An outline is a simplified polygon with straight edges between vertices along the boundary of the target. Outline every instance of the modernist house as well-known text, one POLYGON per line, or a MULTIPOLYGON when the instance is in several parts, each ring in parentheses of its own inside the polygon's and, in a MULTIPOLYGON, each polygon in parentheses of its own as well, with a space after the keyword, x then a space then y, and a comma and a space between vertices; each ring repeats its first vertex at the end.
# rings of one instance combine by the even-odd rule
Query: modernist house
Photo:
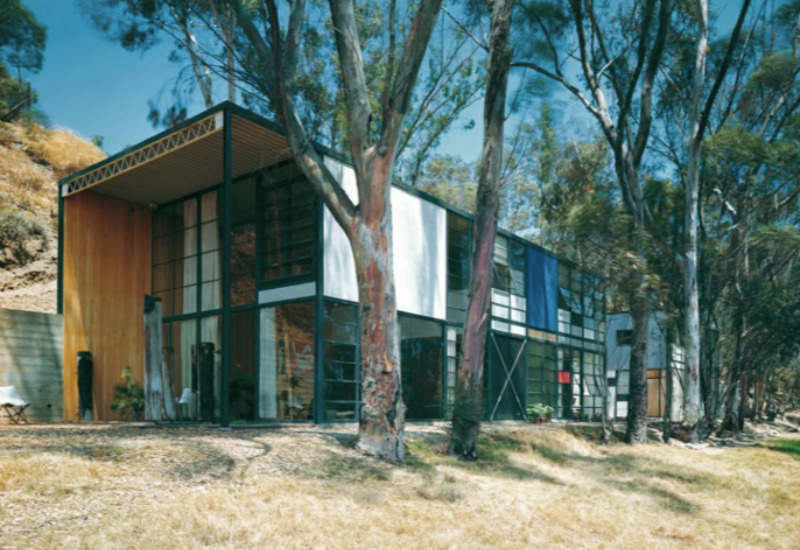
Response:
MULTIPOLYGON (((281 128, 231 103, 224 103, 121 153, 62 180, 59 207, 59 306, 64 318, 64 417, 73 420, 78 412, 77 352, 90 351, 94 361, 93 408, 96 419, 116 419, 109 406, 123 366, 131 366, 141 382, 143 355, 142 316, 145 295, 159 297, 163 305, 163 338, 177 395, 191 394, 187 412, 194 418, 219 423, 278 421, 342 421, 358 419, 360 390, 357 287, 351 252, 344 234, 294 164, 281 128)), ((486 419, 523 418, 528 404, 549 403, 560 417, 599 413, 602 406, 604 299, 596 278, 523 239, 504 233, 497 237, 492 315, 486 367, 486 419)), ((392 190, 397 301, 399 309, 403 387, 408 419, 441 419, 449 417, 466 306, 472 222, 470 216, 409 187, 397 184, 392 190)), ((355 177, 347 162, 321 147, 321 153, 345 190, 355 196, 355 177)))
MULTIPOLYGON (((683 388, 682 384, 684 365, 683 349, 677 345, 670 345, 663 314, 656 313, 648 320, 646 365, 648 389, 648 406, 647 415, 653 417, 663 417, 666 411, 668 378, 671 378, 672 395, 671 404, 671 420, 677 422, 682 419, 683 388), (671 369, 666 368, 669 356, 671 369)), ((633 336, 632 316, 628 313, 617 313, 607 315, 606 363, 609 380, 610 401, 609 406, 615 409, 609 413, 617 417, 626 417, 628 409, 631 349, 633 336)))

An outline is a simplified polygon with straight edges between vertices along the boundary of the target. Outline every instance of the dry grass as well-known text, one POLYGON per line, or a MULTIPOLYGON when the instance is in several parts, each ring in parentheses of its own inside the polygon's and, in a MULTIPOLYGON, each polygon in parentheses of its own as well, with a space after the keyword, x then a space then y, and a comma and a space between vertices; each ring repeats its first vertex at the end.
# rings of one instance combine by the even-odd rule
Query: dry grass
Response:
POLYGON ((409 457, 405 467, 390 466, 364 457, 353 450, 353 427, 221 431, 209 428, 143 428, 115 425, 77 426, 0 427, 0 494, 5 512, 0 546, 12 548, 122 548, 145 547, 182 548, 516 548, 800 548, 796 519, 800 514, 800 439, 795 435, 748 447, 694 449, 656 444, 633 448, 620 444, 598 447, 584 433, 549 427, 487 427, 480 443, 481 462, 465 463, 443 454, 446 435, 440 428, 409 428, 409 457))
POLYGON ((38 156, 51 167, 57 179, 59 179, 84 168, 107 157, 98 147, 67 130, 44 130, 40 129, 31 134, 33 139, 29 140, 27 147, 33 154, 38 156))

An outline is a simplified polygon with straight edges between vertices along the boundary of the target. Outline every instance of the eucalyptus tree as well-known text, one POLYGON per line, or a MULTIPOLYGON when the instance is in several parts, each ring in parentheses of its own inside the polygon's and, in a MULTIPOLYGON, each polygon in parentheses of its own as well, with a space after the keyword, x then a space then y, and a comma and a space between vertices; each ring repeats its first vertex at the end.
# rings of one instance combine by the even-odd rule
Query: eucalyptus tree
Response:
MULTIPOLYGON (((641 170, 653 121, 654 84, 665 53, 673 5, 670 0, 649 0, 620 3, 614 7, 576 0, 563 3, 524 2, 522 23, 542 37, 545 53, 531 49, 517 51, 513 65, 529 69, 555 82, 576 99, 597 122, 613 154, 615 174, 631 221, 631 231, 635 238, 634 250, 637 264, 645 265, 644 229, 661 241, 642 191, 641 170), (544 13, 541 5, 548 6, 544 13)), ((639 271, 629 299, 633 325, 633 342, 631 355, 630 396, 626 438, 627 442, 642 442, 646 439, 647 385, 645 368, 647 340, 646 327, 652 307, 643 272, 639 271)))
POLYGON ((349 239, 355 260, 360 302, 362 400, 358 447, 364 452, 392 461, 402 461, 404 457, 404 407, 401 392, 397 315, 392 256, 392 216, 390 202, 392 176, 404 120, 410 111, 414 88, 441 5, 441 0, 422 0, 411 14, 411 22, 404 37, 399 35, 395 24, 398 7, 394 1, 389 4, 386 55, 387 69, 379 83, 367 81, 354 3, 347 0, 331 0, 330 7, 332 30, 336 42, 343 98, 347 107, 347 136, 358 192, 357 205, 343 190, 310 139, 298 113, 295 91, 298 64, 308 13, 302 0, 289 1, 287 14, 280 14, 276 3, 269 0, 255 7, 238 0, 228 0, 237 20, 236 57, 241 69, 275 110, 285 130, 293 158, 349 239), (369 86, 377 84, 380 91, 378 109, 373 108, 369 86))
POLYGON ((489 57, 483 115, 484 120, 483 143, 478 175, 469 290, 461 360, 458 370, 452 422, 451 451, 463 458, 473 460, 478 458, 477 445, 482 413, 483 376, 493 272, 494 243, 498 222, 501 172, 502 174, 504 124, 506 116, 506 98, 511 57, 510 38, 513 0, 494 0, 489 4, 490 14, 489 57))

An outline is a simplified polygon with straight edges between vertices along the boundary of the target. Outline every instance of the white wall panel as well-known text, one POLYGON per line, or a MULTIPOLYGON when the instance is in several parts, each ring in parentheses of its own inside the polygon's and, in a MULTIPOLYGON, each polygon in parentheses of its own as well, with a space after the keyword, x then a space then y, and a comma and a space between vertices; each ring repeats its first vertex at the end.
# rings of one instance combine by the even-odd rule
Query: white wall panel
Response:
MULTIPOLYGON (((324 259, 323 263, 324 291, 325 296, 351 301, 358 302, 358 290, 353 257, 349 242, 344 232, 335 220, 326 206, 323 215, 323 248, 324 259)), ((357 203, 357 188, 355 174, 351 167, 329 157, 325 157, 324 162, 334 175, 353 202, 357 203)))
MULTIPOLYGON (((446 318, 446 210, 398 188, 393 188, 391 194, 393 222, 394 265, 397 302, 399 311, 441 319, 446 318)), ((354 262, 349 241, 326 207, 323 215, 324 277, 324 294, 329 297, 358 302, 358 291, 354 262)), ((357 203, 357 189, 355 175, 352 168, 327 156, 324 161, 353 201, 357 203)))
POLYGON ((444 320, 446 316, 446 261, 447 257, 446 242, 446 210, 398 188, 393 188, 391 195, 392 203, 394 246, 394 264, 395 280, 398 308, 401 311, 444 320))

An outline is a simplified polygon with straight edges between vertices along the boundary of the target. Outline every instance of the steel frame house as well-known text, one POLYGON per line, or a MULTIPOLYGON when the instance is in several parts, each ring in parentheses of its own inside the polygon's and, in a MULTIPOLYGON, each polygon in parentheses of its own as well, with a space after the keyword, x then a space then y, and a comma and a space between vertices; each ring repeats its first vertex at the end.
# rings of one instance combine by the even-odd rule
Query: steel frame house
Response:
MULTIPOLYGON (((73 420, 79 408, 75 362, 78 351, 91 351, 94 358, 93 410, 97 419, 114 418, 109 406, 123 366, 129 365, 142 380, 143 349, 142 326, 143 297, 153 295, 163 302, 163 340, 176 395, 185 395, 190 417, 222 424, 276 421, 345 421, 358 419, 360 386, 357 288, 351 250, 342 231, 296 167, 280 127, 233 104, 223 103, 134 147, 62 180, 59 201, 59 308, 64 320, 64 418, 73 420)), ((495 251, 495 272, 486 377, 486 419, 524 418, 527 405, 550 403, 559 418, 601 412, 603 384, 604 298, 597 279, 543 249, 513 235, 500 232, 495 251)), ((392 190, 395 267, 404 398, 409 420, 449 418, 468 290, 471 217, 414 189, 396 184, 392 190)), ((355 177, 346 161, 320 146, 326 164, 355 200, 355 177)))

